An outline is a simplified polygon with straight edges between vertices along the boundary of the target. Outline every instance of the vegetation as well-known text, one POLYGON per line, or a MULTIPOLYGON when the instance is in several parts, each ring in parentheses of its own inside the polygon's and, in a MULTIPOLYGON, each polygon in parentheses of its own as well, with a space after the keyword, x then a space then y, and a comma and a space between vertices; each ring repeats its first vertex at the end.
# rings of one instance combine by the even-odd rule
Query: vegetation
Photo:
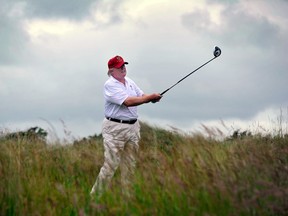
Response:
POLYGON ((90 198, 89 193, 101 166, 103 162, 103 151, 101 135, 92 136, 67 145, 56 144, 52 145, 42 141, 46 131, 41 131, 42 137, 36 140, 34 136, 3 136, 0 140, 0 215, 196 215, 284 215, 288 215, 288 135, 282 133, 275 136, 236 132, 229 137, 221 141, 198 134, 190 135, 154 127, 142 123, 140 148, 136 176, 131 197, 126 197, 121 194, 119 171, 115 175, 110 188, 100 200, 94 200, 90 198))

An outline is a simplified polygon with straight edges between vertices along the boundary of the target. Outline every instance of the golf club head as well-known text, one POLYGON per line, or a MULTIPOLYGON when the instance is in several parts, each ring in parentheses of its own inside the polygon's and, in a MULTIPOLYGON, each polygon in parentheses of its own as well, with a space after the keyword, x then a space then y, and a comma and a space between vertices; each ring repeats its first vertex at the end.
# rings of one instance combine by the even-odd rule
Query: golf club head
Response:
POLYGON ((219 47, 215 46, 213 54, 214 54, 214 57, 219 57, 221 54, 221 49, 219 47))

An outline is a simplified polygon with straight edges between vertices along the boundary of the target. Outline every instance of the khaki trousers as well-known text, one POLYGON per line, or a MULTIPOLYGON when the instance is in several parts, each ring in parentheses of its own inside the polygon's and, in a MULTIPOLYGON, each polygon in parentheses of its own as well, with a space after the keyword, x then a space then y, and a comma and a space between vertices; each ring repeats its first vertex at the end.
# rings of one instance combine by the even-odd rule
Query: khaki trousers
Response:
POLYGON ((102 128, 102 132, 104 148, 104 163, 100 170, 99 174, 93 187, 92 186, 91 195, 95 193, 100 197, 104 191, 109 184, 116 170, 120 165, 122 191, 126 193, 132 181, 136 164, 136 158, 138 151, 139 147, 138 143, 140 138, 140 125, 138 120, 135 124, 126 124, 114 122, 104 119, 102 128))

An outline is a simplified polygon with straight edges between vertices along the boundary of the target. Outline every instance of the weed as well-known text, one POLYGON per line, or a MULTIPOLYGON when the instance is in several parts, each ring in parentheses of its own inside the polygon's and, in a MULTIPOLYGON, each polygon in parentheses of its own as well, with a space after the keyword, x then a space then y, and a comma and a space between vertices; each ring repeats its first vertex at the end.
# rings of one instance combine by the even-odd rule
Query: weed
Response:
POLYGON ((26 137, 19 139, 0 139, 0 215, 222 215, 288 215, 287 199, 288 195, 287 187, 288 171, 288 137, 282 132, 277 136, 264 136, 238 132, 236 135, 220 141, 210 137, 206 138, 200 134, 194 135, 188 135, 153 127, 141 122, 141 142, 135 181, 132 190, 132 197, 124 197, 119 186, 120 176, 116 173, 109 190, 99 201, 91 200, 89 194, 91 188, 103 162, 103 151, 101 134, 75 141, 69 145, 46 145, 42 139, 33 139, 26 137))

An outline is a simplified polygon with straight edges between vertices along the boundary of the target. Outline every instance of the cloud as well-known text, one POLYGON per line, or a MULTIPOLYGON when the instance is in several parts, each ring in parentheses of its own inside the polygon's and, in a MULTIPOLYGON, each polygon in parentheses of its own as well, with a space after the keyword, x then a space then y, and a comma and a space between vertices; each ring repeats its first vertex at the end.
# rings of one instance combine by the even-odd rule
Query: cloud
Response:
POLYGON ((0 69, 1 125, 15 127, 34 126, 45 119, 58 129, 62 130, 61 118, 76 135, 91 135, 93 131, 100 132, 103 115, 103 84, 107 78, 107 60, 115 55, 121 55, 130 63, 127 67, 128 74, 146 93, 161 92, 213 57, 213 46, 218 45, 222 50, 222 55, 179 84, 165 95, 160 103, 142 105, 139 109, 140 119, 159 124, 191 129, 197 123, 215 121, 224 119, 246 122, 268 107, 287 107, 287 63, 286 58, 287 42, 287 20, 284 10, 287 4, 279 0, 272 4, 268 1, 257 1, 258 4, 245 1, 213 1, 208 6, 205 2, 184 0, 179 3, 165 0, 157 1, 83 1, 83 5, 77 6, 79 1, 1 1, 1 34, 2 44, 0 69))
POLYGON ((222 15, 223 27, 222 31, 224 36, 222 40, 223 40, 227 43, 240 46, 244 44, 249 44, 250 46, 263 47, 267 48, 272 46, 273 42, 277 41, 279 39, 277 36, 280 30, 277 25, 272 23, 265 17, 258 17, 252 16, 244 11, 238 11, 233 8, 228 8, 222 15))
MULTIPOLYGON (((223 80, 229 80, 229 83, 225 82, 225 85, 214 88, 215 90, 219 90, 220 97, 206 95, 205 98, 212 101, 214 107, 219 105, 216 100, 230 104, 228 109, 220 106, 221 110, 228 115, 239 115, 243 117, 256 112, 261 107, 267 106, 271 103, 282 105, 281 101, 287 101, 285 94, 287 87, 284 82, 288 79, 286 71, 287 65, 286 61, 282 58, 287 48, 286 38, 282 32, 287 32, 287 27, 280 25, 281 21, 280 17, 276 15, 273 7, 274 18, 270 13, 254 13, 258 11, 256 5, 250 4, 247 6, 245 1, 238 1, 230 2, 218 1, 218 4, 213 4, 207 8, 197 10, 187 13, 182 16, 182 24, 194 34, 199 34, 207 40, 213 39, 219 42, 223 50, 222 56, 215 72, 220 76, 214 76, 212 80, 217 80, 221 76, 223 80), (218 19, 214 22, 212 8, 217 7, 218 19), (278 83, 277 88, 274 88, 272 83, 278 83), (251 99, 258 102, 251 103, 251 99), (233 65, 228 63, 233 61, 233 65), (237 109, 241 106, 241 110, 237 109)), ((208 86, 213 85, 213 82, 201 81, 208 86)), ((259 6, 267 9, 267 2, 259 6)), ((204 75, 205 79, 209 79, 209 77, 204 75)), ((287 3, 282 5, 287 8, 287 3)), ((206 92, 202 88, 201 93, 206 92)), ((216 113, 222 113, 218 109, 216 113)), ((280 4, 281 0, 276 3, 280 4)))
POLYGON ((204 34, 209 35, 209 37, 217 38, 227 45, 232 46, 240 46, 249 44, 250 46, 263 47, 268 47, 272 46, 273 42, 279 40, 278 36, 280 29, 275 23, 270 22, 268 18, 264 16, 254 16, 248 9, 247 11, 238 4, 234 4, 224 5, 223 3, 222 7, 216 7, 217 15, 217 19, 214 20, 215 15, 215 11, 211 10, 213 7, 203 9, 195 10, 182 16, 182 22, 184 26, 195 34, 204 34))
POLYGON ((93 4, 98 2, 99 1, 91 0, 83 0, 79 1, 75 0, 60 0, 62 1, 52 0, 48 1, 44 0, 27 0, 21 2, 25 2, 25 12, 28 16, 33 18, 52 19, 56 19, 63 18, 76 20, 78 19, 82 19, 88 16, 90 16, 90 9, 93 4))
POLYGON ((108 1, 98 0, 80 0, 82 1, 74 0, 60 0, 62 1, 54 0, 49 1, 45 0, 27 0, 23 3, 25 3, 24 11, 28 19, 53 20, 67 20, 75 22, 81 22, 89 19, 94 22, 98 27, 102 27, 108 25, 112 25, 121 22, 121 12, 120 7, 123 1, 115 0, 108 1))
POLYGON ((1 6, 0 13, 0 34, 1 38, 0 43, 0 65, 10 65, 16 63, 20 63, 22 58, 25 56, 25 52, 27 48, 26 45, 28 43, 29 39, 28 35, 23 29, 21 21, 21 16, 17 15, 17 10, 10 4, 6 1, 0 1, 1 6))

